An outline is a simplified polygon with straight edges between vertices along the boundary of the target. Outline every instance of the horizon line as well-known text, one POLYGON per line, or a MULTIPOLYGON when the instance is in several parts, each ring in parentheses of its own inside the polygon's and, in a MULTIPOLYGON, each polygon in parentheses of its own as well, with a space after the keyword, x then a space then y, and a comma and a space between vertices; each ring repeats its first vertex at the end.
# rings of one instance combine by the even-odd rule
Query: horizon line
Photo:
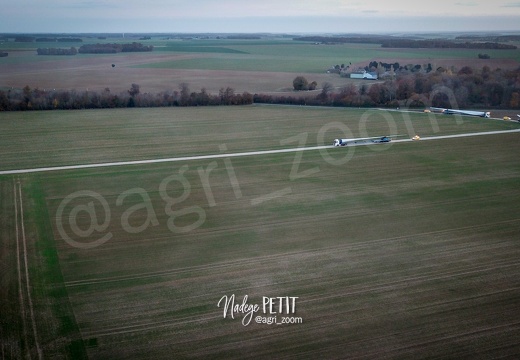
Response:
POLYGON ((285 35, 308 34, 346 35, 384 35, 405 33, 408 34, 443 34, 466 33, 492 34, 499 33, 515 33, 520 34, 520 30, 510 30, 504 29, 502 30, 442 30, 436 31, 420 30, 414 31, 414 30, 378 31, 373 32, 367 31, 354 32, 348 31, 344 32, 330 31, 257 31, 247 32, 249 31, 237 31, 233 32, 225 31, 147 31, 133 31, 129 32, 125 31, 69 31, 66 32, 62 31, 0 31, 0 35, 9 34, 97 34, 123 34, 127 35, 150 34, 164 35, 173 34, 190 34, 194 35, 205 34, 226 35, 230 34, 251 35, 285 35))

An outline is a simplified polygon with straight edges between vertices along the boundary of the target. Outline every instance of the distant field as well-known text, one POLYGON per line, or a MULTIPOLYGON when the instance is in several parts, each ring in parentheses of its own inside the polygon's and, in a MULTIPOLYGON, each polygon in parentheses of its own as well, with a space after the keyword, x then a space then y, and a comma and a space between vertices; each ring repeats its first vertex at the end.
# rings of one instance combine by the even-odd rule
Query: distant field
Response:
MULTIPOLYGON (((314 73, 321 73, 331 65, 340 64, 353 64, 366 66, 371 60, 399 62, 403 65, 417 61, 421 64, 430 62, 437 66, 446 66, 451 61, 455 61, 458 65, 461 60, 473 59, 482 66, 486 63, 476 59, 480 50, 472 49, 390 49, 382 48, 378 45, 368 44, 317 45, 293 41, 272 41, 261 45, 233 43, 229 44, 224 42, 220 45, 227 47, 217 47, 213 41, 207 41, 200 43, 183 43, 167 46, 158 50, 163 51, 222 53, 218 55, 209 55, 204 58, 207 62, 175 62, 155 63, 148 66, 156 68, 190 69, 195 68, 215 70, 270 71, 314 73)), ((486 52, 494 59, 499 59, 506 64, 511 60, 515 62, 520 61, 520 51, 516 50, 486 52)), ((496 61, 487 61, 492 67, 496 61)), ((148 65, 141 65, 138 67, 145 67, 148 65)))
MULTIPOLYGON (((314 151, 272 155, 9 176, 0 176, 0 265, 2 269, 2 353, 24 358, 27 347, 35 358, 37 343, 45 357, 170 359, 175 358, 391 358, 407 359, 447 357, 453 358, 512 357, 520 355, 518 304, 520 297, 520 215, 520 171, 518 134, 314 151), (248 294, 250 304, 261 304, 262 297, 297 296, 295 314, 303 323, 290 325, 242 324, 242 313, 226 320, 217 304, 222 296, 236 294, 238 304, 248 294), (18 288, 25 288, 26 278, 17 276, 17 259, 23 260, 22 225, 25 230, 32 293, 24 292, 21 307, 18 288), (31 296, 37 336, 33 336, 28 300, 31 296), (112 236, 99 246, 88 246, 106 234, 112 236)), ((1 159, 3 169, 147 158, 219 153, 221 144, 230 152, 298 146, 298 139, 308 146, 318 145, 320 132, 327 141, 338 136, 339 122, 359 136, 366 127, 370 135, 387 134, 390 128, 408 136, 410 130, 423 136, 515 128, 518 124, 477 118, 429 117, 424 113, 404 115, 392 112, 277 106, 251 106, 245 107, 0 113, 1 159)))
POLYGON ((318 45, 284 39, 242 40, 172 40, 156 39, 141 42, 156 46, 152 53, 117 54, 111 55, 36 56, 36 47, 78 47, 85 43, 139 41, 135 38, 98 40, 90 38, 81 43, 23 43, 5 42, 0 45, 0 51, 9 51, 9 57, 1 58, 0 88, 21 87, 27 86, 44 89, 52 88, 85 90, 90 89, 100 91, 106 88, 118 92, 127 90, 132 83, 138 83, 144 92, 176 91, 180 83, 188 83, 194 91, 204 88, 215 94, 222 87, 230 86, 239 92, 247 91, 253 93, 286 92, 292 90, 292 79, 301 74, 320 85, 327 81, 338 87, 351 83, 350 79, 341 78, 334 74, 326 74, 326 70, 332 66, 341 64, 364 67, 373 60, 406 64, 425 64, 430 63, 434 66, 455 66, 460 68, 465 65, 480 67, 487 65, 493 68, 517 68, 520 64, 520 50, 486 51, 493 59, 480 61, 476 56, 483 50, 451 49, 385 49, 373 44, 318 45), (117 66, 112 69, 112 62, 117 66))

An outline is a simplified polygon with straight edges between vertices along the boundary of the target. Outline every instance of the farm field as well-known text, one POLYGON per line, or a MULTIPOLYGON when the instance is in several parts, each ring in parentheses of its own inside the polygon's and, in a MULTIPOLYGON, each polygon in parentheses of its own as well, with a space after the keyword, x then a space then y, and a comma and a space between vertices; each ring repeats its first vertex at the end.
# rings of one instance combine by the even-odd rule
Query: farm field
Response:
POLYGON ((514 129, 519 127, 519 123, 468 117, 447 116, 431 114, 388 111, 373 109, 330 108, 290 106, 253 105, 237 107, 166 108, 28 112, 5 112, 0 115, 0 131, 2 170, 122 161, 202 155, 221 153, 220 146, 225 146, 229 153, 294 147, 330 145, 336 137, 360 137, 390 135, 399 135, 410 138, 417 134, 427 136, 514 129))
MULTIPOLYGON (((223 159, 0 176, 0 257, 2 292, 1 354, 5 358, 23 358, 27 352, 36 359, 39 349, 46 358, 236 358, 449 358, 510 357, 519 356, 520 244, 518 133, 510 134, 313 151, 223 159), (220 298, 234 294, 239 305, 247 294, 249 304, 262 304, 263 297, 297 297, 294 315, 302 323, 277 325, 243 323, 244 314, 224 318, 220 298)), ((354 136, 396 134, 425 136, 515 129, 519 124, 495 120, 369 110, 272 106, 213 108, 178 108, 2 113, 0 117, 1 170, 209 154, 329 144, 346 127, 354 136)))
MULTIPOLYGON (((478 50, 458 49, 385 49, 377 45, 365 44, 321 45, 284 39, 254 40, 165 40, 155 39, 145 43, 156 46, 152 53, 123 53, 110 55, 42 56, 36 56, 36 47, 56 47, 56 43, 35 43, 23 44, 11 42, 0 43, 0 51, 9 51, 9 57, 0 59, 3 69, 0 75, 0 83, 4 87, 22 88, 28 84, 31 88, 50 89, 75 89, 79 91, 90 89, 99 92, 107 88, 116 93, 127 90, 133 82, 139 84, 143 92, 177 91, 180 83, 187 83, 194 92, 204 88, 214 94, 221 88, 231 87, 238 92, 263 93, 283 93, 292 91, 292 80, 300 74, 319 84, 328 82, 337 88, 360 80, 343 79, 336 74, 327 74, 326 70, 335 64, 342 64, 365 67, 372 60, 391 62, 427 64, 432 62, 433 66, 459 67, 470 64, 475 67, 489 66, 493 68, 517 68, 520 64, 520 50, 500 50, 488 51, 492 58, 488 60, 477 59, 478 50)), ((114 42, 114 38, 106 40, 85 39, 85 43, 114 42)), ((65 43, 61 47, 80 46, 84 43, 65 43)), ((127 38, 127 42, 137 40, 127 38)), ((124 42, 122 38, 116 42, 124 42)))

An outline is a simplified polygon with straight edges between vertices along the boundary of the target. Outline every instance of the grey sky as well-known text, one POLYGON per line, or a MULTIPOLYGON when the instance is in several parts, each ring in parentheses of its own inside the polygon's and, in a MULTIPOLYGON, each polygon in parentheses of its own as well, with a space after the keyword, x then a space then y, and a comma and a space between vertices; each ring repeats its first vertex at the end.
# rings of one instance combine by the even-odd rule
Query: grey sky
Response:
POLYGON ((425 2, 374 0, 369 1, 321 0, 264 0, 252 2, 241 0, 123 0, 20 0, 12 1, 0 0, 0 32, 371 32, 422 31, 487 31, 498 30, 513 31, 520 30, 520 1, 460 0, 456 1, 438 0, 425 2))

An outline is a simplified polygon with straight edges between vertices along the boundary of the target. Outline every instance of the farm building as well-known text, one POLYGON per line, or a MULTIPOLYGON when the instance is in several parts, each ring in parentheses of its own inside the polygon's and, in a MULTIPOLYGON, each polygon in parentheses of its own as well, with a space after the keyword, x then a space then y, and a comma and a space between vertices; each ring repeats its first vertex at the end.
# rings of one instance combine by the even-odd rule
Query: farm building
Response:
POLYGON ((374 72, 368 72, 365 70, 363 71, 353 72, 350 74, 350 78, 358 79, 362 79, 377 80, 378 78, 378 74, 374 72))

